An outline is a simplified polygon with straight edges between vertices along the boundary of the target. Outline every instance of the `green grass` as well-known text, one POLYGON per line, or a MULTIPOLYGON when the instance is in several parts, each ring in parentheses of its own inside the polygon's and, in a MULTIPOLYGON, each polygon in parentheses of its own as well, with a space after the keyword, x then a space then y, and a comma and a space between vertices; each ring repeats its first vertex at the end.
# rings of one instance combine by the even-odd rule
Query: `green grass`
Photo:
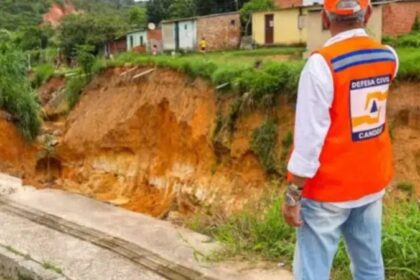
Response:
POLYGON ((400 62, 400 67, 397 79, 400 81, 420 81, 420 48, 400 47, 396 49, 399 56, 400 62))
POLYGON ((205 54, 193 54, 173 57, 167 55, 163 55, 155 57, 147 55, 142 55, 131 53, 125 53, 117 57, 114 61, 110 62, 110 66, 119 66, 128 64, 156 66, 183 72, 193 78, 201 77, 210 80, 216 87, 223 84, 229 84, 224 88, 233 90, 240 93, 248 92, 256 105, 271 107, 276 104, 276 97, 282 94, 286 94, 292 98, 296 96, 296 90, 300 72, 304 64, 302 60, 279 61, 271 61, 272 54, 288 54, 298 52, 302 49, 294 48, 274 48, 272 49, 263 49, 248 51, 239 51, 205 54), (264 60, 258 59, 258 57, 264 57, 264 60))
MULTIPOLYGON (((295 239, 295 230, 286 225, 280 215, 281 203, 281 196, 276 185, 273 191, 267 192, 260 201, 248 205, 242 211, 230 216, 226 216, 217 212, 217 210, 201 213, 194 217, 188 225, 193 229, 210 235, 220 242, 225 245, 224 250, 208 257, 213 260, 222 260, 234 257, 241 256, 252 261, 259 259, 277 262, 284 262, 290 267, 293 256, 295 239)), ((416 280, 420 279, 420 228, 420 203, 412 202, 399 202, 392 206, 385 205, 383 233, 383 252, 387 278, 391 280, 416 280)), ((339 247, 334 263, 333 274, 333 279, 340 280, 350 280, 349 260, 342 241, 339 247)))
POLYGON ((42 264, 42 265, 45 269, 53 271, 59 274, 63 274, 63 272, 61 268, 60 268, 56 265, 50 262, 46 261, 45 260, 42 264))

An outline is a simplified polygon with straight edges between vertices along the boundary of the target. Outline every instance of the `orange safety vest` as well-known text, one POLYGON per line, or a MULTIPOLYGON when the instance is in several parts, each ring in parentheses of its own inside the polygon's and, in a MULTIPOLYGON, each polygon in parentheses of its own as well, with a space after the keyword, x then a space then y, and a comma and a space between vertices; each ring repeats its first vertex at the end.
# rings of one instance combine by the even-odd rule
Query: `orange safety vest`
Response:
POLYGON ((334 99, 330 110, 331 126, 327 135, 320 157, 320 167, 314 178, 307 180, 303 193, 303 197, 318 201, 329 202, 342 202, 359 199, 367 195, 381 191, 389 184, 393 176, 392 148, 386 121, 386 108, 390 85, 396 70, 396 58, 392 51, 369 37, 354 37, 334 44, 324 48, 317 52, 325 58, 331 70, 334 83, 334 99))

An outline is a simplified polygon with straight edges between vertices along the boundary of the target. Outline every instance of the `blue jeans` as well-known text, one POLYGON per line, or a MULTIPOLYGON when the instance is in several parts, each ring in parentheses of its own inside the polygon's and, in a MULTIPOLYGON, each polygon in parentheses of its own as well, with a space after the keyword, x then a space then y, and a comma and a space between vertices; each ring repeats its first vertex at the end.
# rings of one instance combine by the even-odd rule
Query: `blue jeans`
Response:
POLYGON ((340 239, 343 234, 347 250, 351 260, 351 270, 354 280, 385 280, 384 268, 381 250, 381 231, 382 209, 382 199, 367 205, 358 208, 348 209, 342 209, 327 203, 322 203, 306 199, 302 200, 301 214, 304 225, 297 230, 297 241, 294 260, 294 274, 295 280, 328 280, 330 276, 330 272, 340 239))

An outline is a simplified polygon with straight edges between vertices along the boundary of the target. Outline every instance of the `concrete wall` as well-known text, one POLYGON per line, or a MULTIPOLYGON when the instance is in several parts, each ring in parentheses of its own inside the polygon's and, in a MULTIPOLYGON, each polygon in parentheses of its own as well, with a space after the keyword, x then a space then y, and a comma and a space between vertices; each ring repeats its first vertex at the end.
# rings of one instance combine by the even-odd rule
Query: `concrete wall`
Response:
POLYGON ((129 51, 133 49, 134 48, 141 46, 147 46, 148 40, 147 31, 138 31, 136 32, 128 33, 127 36, 127 50, 129 51))
POLYGON ((104 48, 106 56, 111 54, 114 55, 119 53, 127 51, 127 41, 125 37, 122 38, 111 41, 109 41, 105 44, 105 48, 104 48))
POLYGON ((239 13, 232 13, 230 14, 226 14, 214 16, 210 16, 202 17, 198 18, 197 23, 197 40, 200 41, 204 36, 206 39, 208 44, 208 50, 233 49, 239 47, 241 39, 241 26, 240 17, 239 13))
POLYGON ((307 8, 296 8, 294 9, 287 9, 278 11, 254 13, 252 24, 253 39, 256 44, 261 45, 265 45, 265 15, 270 14, 274 14, 274 44, 288 45, 300 43, 305 43, 307 39, 307 26, 306 22, 307 8), (302 24, 298 24, 300 20, 302 24))
POLYGON ((187 21, 179 21, 179 45, 180 49, 185 50, 195 50, 197 43, 197 27, 196 20, 189 20, 187 21))
POLYGON ((157 29, 153 30, 149 30, 147 34, 148 34, 148 43, 149 41, 148 49, 149 53, 152 49, 153 45, 156 45, 159 53, 160 52, 163 50, 162 39, 162 33, 161 29, 157 29))
POLYGON ((162 24, 162 29, 163 49, 166 51, 171 51, 176 49, 176 26, 178 23, 179 48, 183 50, 195 50, 197 43, 197 25, 196 20, 183 20, 176 22, 168 22, 162 24))
MULTIPOLYGON (((306 19, 307 33, 307 51, 304 56, 309 56, 312 52, 322 47, 325 43, 331 36, 328 30, 323 30, 322 26, 322 22, 321 11, 313 11, 309 12, 306 19)), ((382 35, 382 6, 375 6, 373 9, 373 13, 368 25, 366 29, 368 33, 379 41, 381 41, 382 35)))
POLYGON ((163 49, 166 50, 174 50, 175 48, 175 30, 174 23, 165 23, 163 24, 162 25, 162 35, 163 49))
POLYGON ((409 1, 405 2, 392 3, 388 4, 383 7, 383 35, 395 36, 411 32, 411 31, 417 15, 420 17, 420 1, 409 1))
POLYGON ((268 13, 254 13, 252 16, 252 36, 255 43, 259 45, 264 45, 265 43, 265 15, 270 13, 266 12, 268 13))

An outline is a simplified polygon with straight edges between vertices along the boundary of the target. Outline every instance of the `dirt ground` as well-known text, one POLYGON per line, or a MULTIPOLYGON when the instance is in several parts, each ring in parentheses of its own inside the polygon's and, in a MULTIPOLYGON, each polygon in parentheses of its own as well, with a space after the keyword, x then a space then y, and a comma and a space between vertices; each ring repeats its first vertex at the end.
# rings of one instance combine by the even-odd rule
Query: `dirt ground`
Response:
MULTIPOLYGON (((207 207, 213 205, 223 205, 227 212, 239 208, 250 199, 257 197, 268 180, 249 144, 252 133, 265 120, 261 112, 243 113, 237 121, 235 132, 229 141, 221 141, 221 146, 215 146, 212 137, 218 113, 230 109, 230 98, 217 98, 214 89, 206 82, 200 79, 192 80, 180 73, 168 70, 158 70, 146 76, 133 80, 134 76, 148 70, 144 68, 110 68, 90 84, 75 109, 65 118, 46 123, 43 136, 38 140, 44 144, 37 147, 29 145, 21 138, 13 124, 5 118, 0 119, 0 144, 1 170, 24 176, 39 187, 55 187, 82 194, 136 211, 163 218, 171 213, 184 214, 193 212, 197 207, 207 207), (46 154, 45 148, 48 144, 52 150, 46 154)), ((419 83, 401 83, 392 89, 389 104, 389 126, 393 136, 396 173, 395 185, 404 182, 414 185, 414 195, 420 197, 420 116, 419 83)), ((285 134, 293 128, 293 106, 284 104, 278 109, 279 127, 279 148, 285 134)), ((46 99, 64 85, 62 80, 53 79, 40 89, 41 97, 46 99)))

